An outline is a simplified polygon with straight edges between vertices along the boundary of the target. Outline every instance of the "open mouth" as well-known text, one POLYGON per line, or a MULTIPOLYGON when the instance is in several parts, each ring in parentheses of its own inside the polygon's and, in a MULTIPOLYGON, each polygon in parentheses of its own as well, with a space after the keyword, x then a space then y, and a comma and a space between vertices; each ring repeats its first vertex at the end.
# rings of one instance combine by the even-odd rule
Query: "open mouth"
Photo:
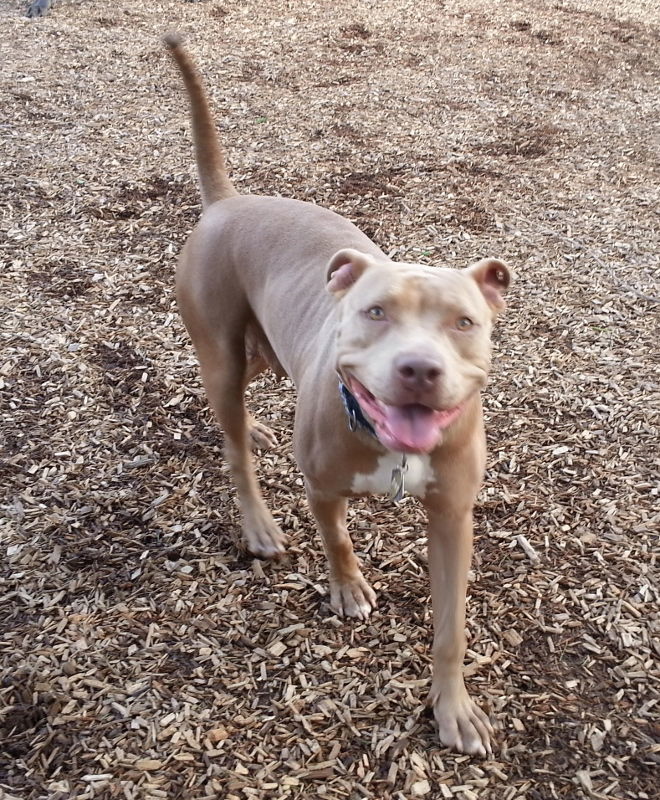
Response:
POLYGON ((398 452, 417 453, 428 453, 439 444, 443 433, 460 415, 465 404, 462 403, 450 409, 436 410, 422 404, 388 405, 379 400, 355 378, 351 377, 350 382, 351 391, 359 403, 362 410, 369 418, 374 425, 378 438, 387 448, 398 452))

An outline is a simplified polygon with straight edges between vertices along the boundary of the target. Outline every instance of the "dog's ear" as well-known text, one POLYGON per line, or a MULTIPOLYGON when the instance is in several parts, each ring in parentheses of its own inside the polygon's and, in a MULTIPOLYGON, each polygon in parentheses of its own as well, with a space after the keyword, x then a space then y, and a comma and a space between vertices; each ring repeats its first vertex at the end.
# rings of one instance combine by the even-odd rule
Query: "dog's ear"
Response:
POLYGON ((369 265, 374 264, 370 257, 364 253, 350 248, 346 248, 337 252, 330 260, 327 271, 327 290, 338 297, 344 293, 355 283, 369 265))
POLYGON ((502 296, 507 290, 511 281, 511 274, 507 265, 498 259, 486 258, 466 268, 465 272, 476 282, 488 303, 496 312, 502 310, 506 304, 502 296))

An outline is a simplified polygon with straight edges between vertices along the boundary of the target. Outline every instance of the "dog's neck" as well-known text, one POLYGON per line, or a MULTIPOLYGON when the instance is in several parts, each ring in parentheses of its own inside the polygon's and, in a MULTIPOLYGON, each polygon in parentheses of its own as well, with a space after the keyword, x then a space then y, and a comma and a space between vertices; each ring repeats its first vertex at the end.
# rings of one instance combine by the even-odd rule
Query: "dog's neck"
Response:
POLYGON ((368 433, 375 438, 377 438, 375 428, 365 416, 357 400, 344 383, 340 379, 339 386, 340 395, 347 415, 349 429, 353 432, 360 430, 368 433))
MULTIPOLYGON (((378 438, 374 427, 370 421, 366 418, 357 400, 341 379, 339 385, 340 394, 348 420, 348 427, 351 432, 363 431, 376 439, 378 438)), ((407 470, 407 458, 405 454, 400 453, 400 463, 392 471, 389 495, 390 499, 397 503, 401 501, 405 494, 405 474, 407 470)))

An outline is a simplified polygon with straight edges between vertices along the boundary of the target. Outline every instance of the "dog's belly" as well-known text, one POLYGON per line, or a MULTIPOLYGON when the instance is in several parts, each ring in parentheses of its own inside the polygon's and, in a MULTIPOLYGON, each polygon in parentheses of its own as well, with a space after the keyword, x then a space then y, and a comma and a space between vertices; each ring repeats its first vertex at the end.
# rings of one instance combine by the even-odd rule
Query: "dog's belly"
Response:
MULTIPOLYGON (((400 453, 389 452, 379 458, 376 469, 371 473, 355 473, 352 484, 352 491, 358 494, 388 494, 392 491, 393 472, 396 468, 401 466, 402 458, 400 453)), ((407 455, 404 471, 404 487, 406 493, 419 497, 424 497, 428 486, 434 480, 429 455, 422 455, 407 455)))

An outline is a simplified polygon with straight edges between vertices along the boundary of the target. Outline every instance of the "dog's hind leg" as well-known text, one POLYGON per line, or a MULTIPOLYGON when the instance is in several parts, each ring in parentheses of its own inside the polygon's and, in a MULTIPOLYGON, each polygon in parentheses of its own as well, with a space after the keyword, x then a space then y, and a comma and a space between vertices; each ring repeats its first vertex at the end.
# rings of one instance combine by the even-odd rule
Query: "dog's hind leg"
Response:
MULTIPOLYGON (((246 354, 247 362, 245 380, 245 387, 258 375, 271 366, 262 352, 255 335, 249 329, 246 338, 246 354)), ((277 445, 277 439, 273 431, 267 426, 250 415, 248 424, 250 444, 252 450, 265 450, 273 448, 277 445)))
POLYGON ((189 240, 181 255, 177 271, 177 301, 181 315, 195 348, 208 401, 224 434, 225 454, 230 467, 240 506, 244 539, 250 552, 260 557, 272 557, 284 551, 284 536, 265 505, 257 480, 250 450, 251 438, 250 433, 251 419, 245 406, 244 392, 249 380, 259 372, 267 356, 260 347, 253 353, 263 360, 248 358, 248 349, 253 350, 254 335, 250 307, 237 281, 230 281, 220 265, 214 263, 213 242, 201 225, 189 240))
POLYGON ((209 402, 224 432, 226 457, 230 466, 241 509, 243 534, 248 548, 252 554, 262 557, 272 557, 284 551, 285 536, 272 517, 264 501, 258 484, 250 451, 250 417, 245 406, 244 391, 249 376, 244 337, 235 335, 230 339, 205 337, 195 342, 203 381, 209 402))

